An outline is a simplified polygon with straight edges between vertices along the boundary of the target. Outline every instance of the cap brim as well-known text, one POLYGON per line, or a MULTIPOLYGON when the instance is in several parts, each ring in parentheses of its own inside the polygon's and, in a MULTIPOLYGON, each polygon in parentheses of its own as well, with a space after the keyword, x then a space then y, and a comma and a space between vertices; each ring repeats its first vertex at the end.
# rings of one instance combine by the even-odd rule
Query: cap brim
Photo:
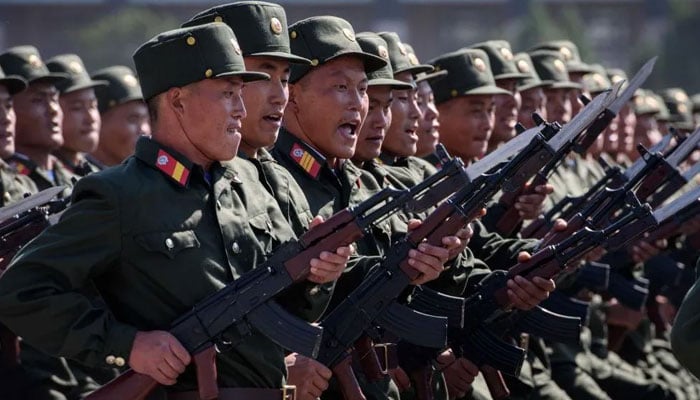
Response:
POLYGON ((362 59, 365 67, 365 72, 373 72, 387 65, 388 63, 386 60, 378 56, 376 56, 370 53, 362 52, 356 52, 344 52, 340 53, 328 58, 323 62, 327 62, 342 56, 356 56, 362 59))
POLYGON ((434 72, 417 75, 415 78, 416 83, 418 83, 424 81, 431 81, 444 77, 448 75, 448 71, 446 70, 441 70, 439 71, 434 71, 434 72))
POLYGON ((510 79, 520 79, 527 78, 530 76, 527 74, 521 73, 517 73, 513 72, 515 73, 510 73, 502 74, 495 76, 494 77, 495 80, 510 79))
POLYGON ((508 95, 514 95, 511 92, 496 86, 486 85, 472 89, 462 93, 462 95, 499 95, 503 94, 508 95))
POLYGON ((409 72, 414 76, 420 73, 429 73, 433 71, 434 71, 434 66, 426 64, 421 64, 417 65, 402 69, 394 71, 393 72, 395 75, 401 73, 405 72, 409 72))
POLYGON ((527 84, 523 85, 518 85, 516 89, 520 92, 536 88, 546 88, 544 87, 550 86, 551 82, 549 81, 539 81, 541 82, 527 84))
POLYGON ((370 79, 368 82, 368 86, 389 86, 393 89, 400 90, 404 90, 413 89, 414 87, 412 84, 405 82, 393 79, 383 78, 376 79, 370 79))
POLYGON ((548 87, 552 89, 583 89, 582 85, 572 82, 563 82, 553 81, 548 87))
POLYGON ((68 79, 68 75, 60 73, 51 73, 44 75, 35 77, 27 81, 29 84, 39 82, 44 82, 52 84, 56 84, 64 81, 68 79))
POLYGON ((568 72, 578 73, 582 73, 584 74, 594 72, 596 70, 587 64, 578 62, 570 62, 566 64, 568 72))
POLYGON ((13 95, 22 91, 27 88, 27 83, 22 79, 12 76, 8 76, 0 79, 0 85, 6 86, 10 94, 13 95))
POLYGON ((270 80, 270 75, 265 73, 248 71, 232 71, 228 72, 225 72, 214 75, 214 77, 220 78, 221 77, 227 77, 232 76, 239 77, 245 82, 249 82, 261 80, 270 80))
POLYGON ((297 64, 310 65, 311 61, 303 57, 297 56, 293 54, 284 52, 260 52, 254 53, 244 55, 244 57, 251 56, 258 56, 278 58, 286 60, 292 63, 297 64))
POLYGON ((63 94, 85 89, 106 86, 110 83, 109 82, 100 80, 93 80, 79 84, 65 88, 62 92, 63 94))

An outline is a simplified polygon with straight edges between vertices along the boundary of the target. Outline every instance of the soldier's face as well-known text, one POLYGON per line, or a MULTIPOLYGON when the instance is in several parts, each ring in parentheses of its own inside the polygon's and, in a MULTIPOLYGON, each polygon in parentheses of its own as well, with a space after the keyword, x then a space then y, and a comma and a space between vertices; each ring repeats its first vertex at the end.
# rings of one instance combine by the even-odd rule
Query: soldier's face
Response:
POLYGON ((106 155, 110 160, 103 160, 111 165, 118 164, 134 153, 136 143, 139 137, 143 135, 150 135, 150 130, 148 110, 144 102, 139 100, 134 100, 111 108, 102 115, 102 125, 100 133, 99 146, 101 153, 106 155))
POLYGON ((205 166, 214 161, 225 161, 234 158, 237 152, 241 134, 242 120, 247 115, 242 98, 243 81, 237 77, 224 77, 226 78, 206 79, 181 88, 180 105, 180 122, 183 129, 194 149, 188 149, 200 155, 196 158, 205 166))
POLYGON ((421 113, 421 117, 419 121, 417 134, 419 139, 417 145, 416 156, 423 157, 433 153, 440 137, 439 132, 440 125, 438 121, 439 114, 434 102, 434 97, 431 87, 427 81, 418 82, 418 92, 417 103, 421 113))
POLYGON ((508 141, 515 136, 515 126, 517 122, 518 111, 521 103, 521 97, 516 88, 517 79, 501 79, 496 81, 497 86, 509 91, 512 95, 500 94, 494 97, 496 106, 494 126, 491 138, 492 147, 500 143, 508 141))
POLYGON ((285 112, 285 124, 298 136, 313 146, 327 158, 332 159, 338 158, 349 159, 354 155, 357 138, 368 109, 367 80, 362 60, 351 56, 343 56, 316 67, 296 83, 290 86, 290 103, 285 112))
POLYGON ((17 115, 16 134, 16 143, 28 147, 40 148, 50 151, 58 149, 63 143, 62 130, 62 112, 59 102, 59 93, 53 84, 39 81, 31 84, 26 90, 15 95, 14 100, 15 111, 17 115))
POLYGON ((466 160, 483 157, 486 153, 488 142, 494 122, 495 103, 493 95, 471 95, 454 98, 438 106, 440 125, 440 141, 446 146, 449 153, 456 155, 466 160))
POLYGON ((100 115, 97 106, 97 101, 93 88, 87 88, 64 94, 61 95, 59 101, 63 114, 63 130, 62 128, 64 142, 63 146, 69 150, 76 152, 87 153, 94 151, 97 147, 100 129, 100 115))
POLYGON ((353 160, 360 162, 368 161, 379 156, 386 133, 386 131, 392 120, 392 89, 388 86, 369 86, 367 92, 369 100, 369 104, 368 113, 362 125, 358 138, 353 160))
POLYGON ((254 154, 258 149, 271 146, 275 143, 282 120, 283 114, 289 98, 288 83, 290 70, 289 62, 279 58, 250 56, 245 58, 246 70, 268 73, 272 79, 252 82, 246 85, 243 91, 243 98, 248 116, 243 120, 241 146, 241 150, 250 155, 254 154))
POLYGON ((546 89, 544 90, 547 101, 546 102, 547 117, 549 122, 567 123, 571 118, 572 113, 569 93, 570 89, 564 89, 560 88, 558 89, 546 89))
POLYGON ((13 107, 12 97, 7 89, 4 85, 0 85, 0 158, 4 159, 11 156, 15 151, 14 137, 15 131, 16 116, 13 107))
POLYGON ((545 119, 547 119, 546 108, 546 98, 542 89, 542 88, 537 87, 520 92, 522 103, 518 113, 518 121, 527 128, 533 128, 535 124, 532 118, 532 113, 536 112, 541 115, 545 119))
MULTIPOLYGON (((577 89, 571 89, 569 93, 572 111, 572 117, 578 114, 583 107, 583 103, 580 101, 579 96, 583 94, 583 95, 591 99, 591 94, 587 90, 577 89)), ((569 77, 572 82, 579 83, 583 83, 583 76, 586 74, 577 72, 575 73, 569 71, 569 77)))
POLYGON ((620 150, 626 154, 630 154, 634 153, 635 143, 635 138, 636 116, 632 110, 629 102, 620 110, 619 127, 619 140, 620 150))
MULTIPOLYGON (((635 143, 641 143, 644 147, 649 148, 660 141, 662 140, 662 136, 658 128, 656 120, 652 114, 645 114, 641 115, 638 115, 636 119, 635 132, 635 143)), ((632 154, 636 154, 636 152, 632 152, 632 154)))
MULTIPOLYGON (((405 157, 415 154, 418 140, 417 130, 421 113, 417 103, 417 89, 410 89, 406 90, 394 90, 394 100, 391 107, 392 117, 392 121, 383 144, 383 151, 393 156, 405 157)), ((405 82, 412 82, 412 77, 409 71, 395 75, 395 79, 405 82)))

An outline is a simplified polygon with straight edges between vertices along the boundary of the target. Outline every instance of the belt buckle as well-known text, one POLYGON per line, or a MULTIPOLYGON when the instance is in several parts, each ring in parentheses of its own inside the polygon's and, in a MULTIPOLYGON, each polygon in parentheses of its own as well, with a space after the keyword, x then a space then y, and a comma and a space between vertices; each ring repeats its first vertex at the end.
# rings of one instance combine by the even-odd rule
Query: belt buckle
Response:
POLYGON ((384 374, 388 374, 389 370, 389 354, 388 345, 385 343, 379 343, 374 345, 375 350, 376 349, 380 349, 382 350, 384 363, 382 367, 381 365, 382 371, 380 371, 384 374))
POLYGON ((285 400, 296 400, 296 386, 294 385, 284 385, 282 389, 282 399, 285 400))

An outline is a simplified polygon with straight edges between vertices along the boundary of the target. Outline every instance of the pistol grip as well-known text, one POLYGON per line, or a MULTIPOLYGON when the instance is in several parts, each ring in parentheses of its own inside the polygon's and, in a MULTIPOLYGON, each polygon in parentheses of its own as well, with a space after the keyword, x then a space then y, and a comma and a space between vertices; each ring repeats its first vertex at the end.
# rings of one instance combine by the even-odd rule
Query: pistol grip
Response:
POLYGON ((193 361, 195 365, 196 369, 199 395, 201 400, 214 400, 218 398, 218 394, 217 373, 215 357, 216 357, 216 351, 213 345, 212 345, 199 352, 193 356, 193 361))
POLYGON ((491 395, 494 400, 502 400, 506 399, 510 396, 510 392, 500 371, 493 368, 487 365, 483 365, 480 370, 483 375, 488 387, 489 391, 491 395))
POLYGON ((159 384, 148 375, 140 374, 130 369, 105 385, 99 388, 85 397, 86 400, 106 400, 121 399, 144 400, 159 384))
POLYGON ((366 400, 366 398, 362 392, 358 382, 352 370, 351 361, 351 357, 347 356, 341 361, 339 363, 332 367, 333 375, 337 380, 341 389, 344 400, 366 400))

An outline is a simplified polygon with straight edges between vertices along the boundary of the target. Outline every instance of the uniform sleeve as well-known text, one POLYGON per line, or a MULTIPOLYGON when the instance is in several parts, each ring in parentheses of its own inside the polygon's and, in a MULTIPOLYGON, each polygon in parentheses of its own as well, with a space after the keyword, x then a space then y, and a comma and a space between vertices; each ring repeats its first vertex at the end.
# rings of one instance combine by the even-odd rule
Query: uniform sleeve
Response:
POLYGON ((89 366, 104 366, 105 357, 111 355, 128 359, 136 331, 135 327, 118 322, 112 313, 93 296, 88 294, 92 279, 117 265, 121 246, 119 206, 115 190, 105 182, 90 176, 81 180, 74 192, 72 205, 63 215, 59 223, 50 227, 22 249, 0 280, 0 321, 29 343, 48 354, 73 358, 89 366))
POLYGON ((671 345, 674 353, 681 364, 697 377, 700 377, 700 284, 698 280, 690 290, 683 301, 677 315, 671 331, 671 345))
POLYGON ((524 239, 507 239, 494 232, 489 232, 485 226, 478 220, 472 223, 474 233, 469 243, 469 247, 474 253, 475 257, 479 258, 489 265, 493 269, 508 269, 517 263, 517 257, 520 251, 532 251, 538 240, 524 239))

